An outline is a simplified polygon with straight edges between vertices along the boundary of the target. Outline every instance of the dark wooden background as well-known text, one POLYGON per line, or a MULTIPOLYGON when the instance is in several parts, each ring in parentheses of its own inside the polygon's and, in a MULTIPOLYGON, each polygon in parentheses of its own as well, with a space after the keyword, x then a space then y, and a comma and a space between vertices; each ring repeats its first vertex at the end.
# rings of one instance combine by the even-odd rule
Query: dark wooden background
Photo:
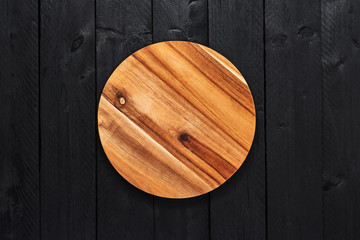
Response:
POLYGON ((135 239, 173 239, 310 240, 360 240, 360 1, 356 0, 59 0, 1 0, 0 8, 0 239, 42 239, 46 240, 81 239, 92 240, 135 239), (136 50, 153 43, 167 40, 186 40, 204 44, 223 54, 235 64, 245 77, 254 95, 257 114, 257 126, 256 135, 250 155, 235 176, 217 190, 200 197, 184 200, 169 200, 151 196, 138 190, 125 181, 109 164, 98 139, 96 119, 98 100, 105 82, 118 64, 136 50))

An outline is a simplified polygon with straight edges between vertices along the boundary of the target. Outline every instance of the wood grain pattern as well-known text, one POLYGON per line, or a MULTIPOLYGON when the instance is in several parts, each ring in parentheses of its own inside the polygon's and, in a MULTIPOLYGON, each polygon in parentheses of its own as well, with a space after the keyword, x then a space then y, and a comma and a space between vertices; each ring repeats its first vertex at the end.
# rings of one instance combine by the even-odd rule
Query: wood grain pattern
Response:
POLYGON ((106 154, 117 171, 133 185, 149 193, 159 196, 173 198, 183 198, 197 196, 215 189, 228 179, 243 163, 251 146, 255 130, 255 109, 250 91, 243 77, 229 61, 211 49, 197 44, 179 41, 159 43, 146 47, 127 58, 114 72, 105 86, 99 103, 98 118, 99 134, 106 154), (125 98, 125 104, 121 104, 120 98, 125 98))

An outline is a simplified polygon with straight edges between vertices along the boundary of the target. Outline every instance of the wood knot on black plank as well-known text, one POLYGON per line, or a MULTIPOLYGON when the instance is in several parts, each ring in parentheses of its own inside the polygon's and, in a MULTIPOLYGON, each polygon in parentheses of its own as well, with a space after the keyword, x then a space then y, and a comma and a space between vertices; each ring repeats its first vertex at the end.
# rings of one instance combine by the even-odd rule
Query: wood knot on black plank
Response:
POLYGON ((279 128, 282 129, 286 128, 287 127, 287 123, 284 121, 280 121, 279 124, 279 128))
POLYGON ((193 5, 199 2, 197 1, 199 0, 189 0, 188 5, 189 6, 193 5))
POLYGON ((325 191, 329 191, 334 188, 340 185, 341 182, 339 181, 333 181, 329 180, 329 181, 324 182, 323 186, 323 190, 325 191))
POLYGON ((72 44, 71 48, 71 52, 73 52, 80 48, 81 44, 82 45, 84 41, 84 36, 80 35, 76 37, 72 44))
POLYGON ((360 39, 358 39, 354 38, 353 41, 353 45, 354 43, 355 47, 360 48, 360 39))
POLYGON ((298 30, 298 34, 297 34, 299 38, 304 39, 308 39, 312 38, 316 34, 313 30, 313 29, 307 26, 303 26, 298 30))
POLYGON ((185 33, 184 29, 183 29, 179 27, 173 27, 168 30, 169 36, 169 40, 176 40, 189 41, 192 39, 188 37, 185 33))
POLYGON ((354 12, 354 7, 355 6, 351 5, 350 4, 348 12, 349 14, 353 14, 354 12))
POLYGON ((344 65, 344 61, 341 59, 337 61, 334 65, 334 69, 341 70, 343 69, 344 65))
POLYGON ((323 190, 326 191, 331 191, 333 189, 338 187, 344 183, 344 176, 346 176, 342 173, 339 174, 335 176, 329 177, 324 178, 323 185, 323 190))

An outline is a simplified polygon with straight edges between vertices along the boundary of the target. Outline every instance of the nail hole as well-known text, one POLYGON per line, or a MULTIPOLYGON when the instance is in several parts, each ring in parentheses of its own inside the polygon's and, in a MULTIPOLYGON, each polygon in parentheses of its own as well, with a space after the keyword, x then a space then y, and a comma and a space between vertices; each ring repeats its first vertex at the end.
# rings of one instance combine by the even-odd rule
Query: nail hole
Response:
POLYGON ((282 129, 286 128, 287 126, 286 122, 282 121, 280 121, 279 124, 279 128, 282 129))
POLYGON ((84 41, 84 36, 80 35, 77 37, 76 37, 72 44, 71 48, 71 52, 73 52, 77 50, 82 45, 84 41))

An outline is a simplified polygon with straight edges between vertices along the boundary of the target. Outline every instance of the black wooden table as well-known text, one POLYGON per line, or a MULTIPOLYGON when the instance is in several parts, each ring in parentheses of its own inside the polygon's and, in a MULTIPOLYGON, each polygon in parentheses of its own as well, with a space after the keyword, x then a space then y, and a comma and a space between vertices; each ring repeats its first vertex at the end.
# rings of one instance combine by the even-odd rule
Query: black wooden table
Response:
POLYGON ((0 135, 0 239, 102 239, 106 240, 119 239, 239 239, 244 240, 321 239, 360 240, 360 2, 356 0, 131 0, 79 0, 75 1, 35 0, 0 1, 0 135), (185 200, 169 200, 151 196, 138 190, 125 181, 112 167, 104 154, 98 138, 96 118, 98 100, 105 82, 118 64, 136 50, 153 43, 166 40, 184 40, 196 42, 209 46, 231 60, 244 75, 253 93, 257 112, 257 126, 255 140, 249 156, 235 176, 218 189, 204 196, 185 200))

